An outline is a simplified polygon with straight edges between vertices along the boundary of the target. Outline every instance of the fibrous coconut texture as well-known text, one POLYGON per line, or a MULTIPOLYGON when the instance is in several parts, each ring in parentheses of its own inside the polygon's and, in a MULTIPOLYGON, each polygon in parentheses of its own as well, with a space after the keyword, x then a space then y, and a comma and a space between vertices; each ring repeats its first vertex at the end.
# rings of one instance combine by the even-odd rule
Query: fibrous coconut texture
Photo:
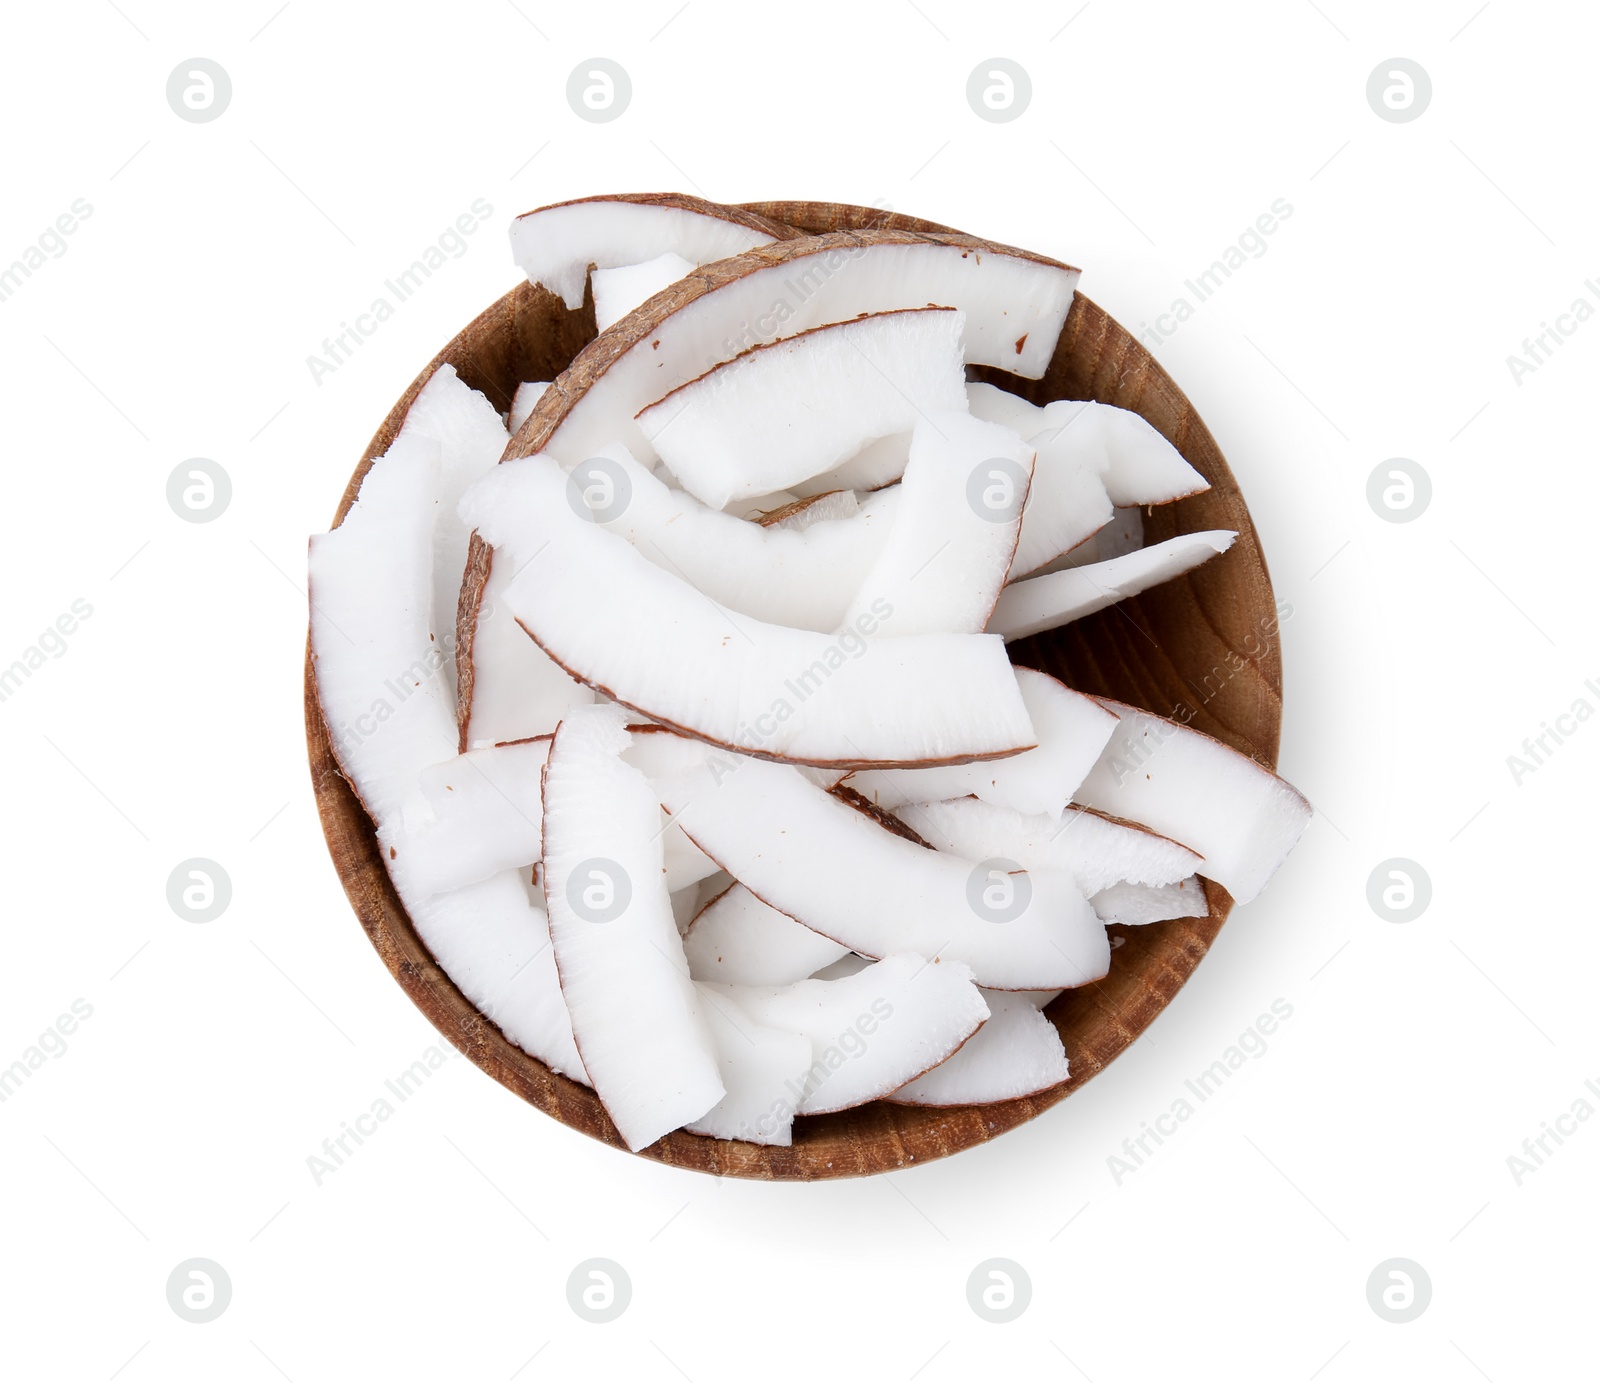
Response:
POLYGON ((1204 878, 1246 901, 1281 863, 1310 816, 1305 800, 1266 768, 1194 730, 1010 663, 1005 642, 1054 628, 1228 552, 1232 532, 1189 532, 1145 548, 1141 514, 1205 489, 1204 479, 1142 417, 1090 401, 1035 404, 966 376, 971 365, 1042 377, 1073 301, 1076 269, 962 235, 882 231, 812 236, 741 210, 668 194, 593 198, 528 212, 511 227, 516 262, 571 309, 592 301, 599 334, 554 381, 522 383, 504 416, 441 365, 336 528, 310 544, 311 662, 334 756, 373 819, 383 860, 420 936, 461 992, 531 1056, 595 1091, 626 1145, 637 1150, 674 1131, 784 1146, 801 1119, 880 1099, 939 1107, 1033 1096, 1070 1079, 1069 1054, 1044 1009, 1059 993, 1101 980, 1113 961, 1107 926, 1180 925, 1211 910, 1204 878))

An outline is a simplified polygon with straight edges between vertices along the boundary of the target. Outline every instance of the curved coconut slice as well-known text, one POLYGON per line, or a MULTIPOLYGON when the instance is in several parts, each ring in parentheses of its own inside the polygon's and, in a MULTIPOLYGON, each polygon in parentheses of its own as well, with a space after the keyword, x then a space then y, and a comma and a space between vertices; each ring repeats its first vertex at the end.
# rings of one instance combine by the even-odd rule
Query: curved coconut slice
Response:
POLYGON ((940 801, 968 796, 1027 815, 1060 815, 1073 791, 1094 764, 1119 722, 1094 699, 1069 689, 1048 674, 1017 666, 1013 671, 1038 741, 1036 748, 1012 757, 983 763, 909 769, 865 770, 851 774, 844 782, 879 807, 892 809, 908 804, 940 801))
POLYGON ((819 327, 756 346, 674 389, 636 414, 639 426, 686 490, 718 510, 733 500, 769 493, 834 469, 874 438, 910 428, 930 413, 967 409, 962 344, 964 314, 947 308, 923 307, 872 314, 819 327))
POLYGON ((544 207, 517 217, 509 229, 514 260, 531 281, 560 296, 570 311, 582 307, 590 265, 602 270, 641 265, 670 252, 696 265, 731 256, 797 233, 753 213, 680 194, 626 194, 583 199, 544 207))
POLYGON ((1238 533, 1220 530, 1185 535, 1106 561, 1035 577, 1007 586, 1000 596, 988 625, 989 632, 1001 634, 1007 641, 1027 637, 1082 618, 1190 570, 1231 547, 1238 533))
POLYGON ((992 364, 1032 379, 1044 374, 1072 301, 1079 271, 1041 257, 958 234, 876 230, 806 236, 763 246, 702 269, 656 297, 650 312, 631 314, 584 349, 562 377, 559 406, 547 398, 544 414, 512 450, 518 456, 544 450, 568 466, 587 458, 608 442, 620 441, 647 465, 657 456, 633 418, 641 409, 749 348, 858 316, 943 304, 966 312, 965 354, 968 364, 992 364))
POLYGON ((1211 909, 1197 875, 1176 883, 1157 886, 1120 882, 1093 896, 1090 901, 1098 916, 1108 924, 1143 925, 1172 919, 1207 917, 1211 909))
POLYGON ((527 868, 541 857, 541 779, 549 748, 548 739, 492 747, 463 754, 423 771, 419 785, 432 814, 430 820, 408 824, 388 823, 378 832, 391 874, 404 898, 446 891, 482 880, 502 871, 527 868))
POLYGON ((602 331, 663 289, 694 270, 695 263, 670 250, 646 262, 611 268, 596 268, 591 276, 597 328, 602 331))
POLYGON ((1041 468, 1069 463, 1088 466, 1102 476, 1105 491, 1116 506, 1159 505, 1205 491, 1210 485, 1152 425, 1136 412, 1092 401, 1055 401, 1042 408, 989 384, 974 383, 968 386, 969 406, 975 415, 1011 426, 1041 451, 1041 468))
POLYGON ((599 1097, 630 1149, 636 1151, 711 1109, 724 1097, 717 1058, 689 976, 664 879, 658 803, 644 776, 619 758, 630 743, 622 711, 610 705, 572 710, 554 736, 544 777, 543 875, 555 956, 577 1046, 599 1097))
POLYGON ((876 635, 890 637, 940 632, 980 634, 994 609, 1011 563, 1034 469, 1034 451, 1008 428, 974 419, 965 412, 927 412, 917 421, 902 482, 884 495, 899 497, 890 533, 840 624, 856 628, 861 617, 887 606, 888 613, 877 620, 876 635))
POLYGON ((1103 977, 1110 963, 1106 933, 1070 874, 1060 871, 1013 872, 1001 859, 973 863, 911 843, 784 766, 753 760, 712 760, 705 769, 657 783, 664 804, 699 846, 763 901, 843 945, 870 957, 908 951, 969 965, 983 985, 996 988, 1074 987, 1103 977))
POLYGON ((1028 995, 981 991, 990 1013, 989 1021, 947 1061, 887 1096, 894 1103, 946 1106, 989 1103, 1032 1095, 1068 1079, 1068 1061, 1057 1030, 1028 995))
POLYGON ((803 497, 816 496, 836 489, 869 492, 879 491, 900 479, 908 462, 913 431, 907 430, 875 438, 867 443, 853 456, 834 469, 795 484, 791 488, 796 495, 803 497))
POLYGON ((788 987, 704 986, 743 1010, 753 1021, 771 1028, 805 1034, 812 1044, 812 1061, 803 1078, 786 1092, 797 1114, 816 1114, 850 1108, 880 1097, 949 1058, 984 1024, 990 1012, 967 967, 948 960, 931 962, 914 953, 890 956, 850 976, 832 980, 806 979, 788 987))
MULTIPOLYGON (((677 576, 719 604, 765 622, 824 632, 837 629, 886 542, 901 504, 900 486, 868 499, 850 518, 814 521, 795 530, 781 524, 762 525, 707 507, 689 494, 669 488, 618 444, 612 444, 571 471, 565 503, 575 496, 598 527, 627 540, 656 566, 677 576), (589 509, 581 493, 592 482, 604 506, 589 509)), ((514 524, 525 509, 513 509, 502 520, 514 524)))
POLYGON ((849 952, 844 946, 804 926, 756 897, 741 884, 735 884, 707 905, 691 923, 685 935, 684 948, 692 977, 698 981, 767 986, 787 985, 809 977, 849 952))
POLYGON ((519 573, 518 564, 508 558, 491 566, 475 610, 472 639, 458 641, 457 669, 460 680, 458 711, 464 723, 459 745, 463 750, 552 734, 564 714, 571 708, 593 704, 594 692, 549 657, 522 629, 504 596, 519 573))
POLYGON ((1145 827, 1075 806, 1058 815, 1027 815, 971 797, 900 807, 895 812, 936 848, 974 862, 997 857, 1014 860, 1024 868, 1065 870, 1075 877, 1083 894, 1092 898, 1122 881, 1157 886, 1177 883, 1203 868, 1203 859, 1193 851, 1145 827))
POLYGON ((540 647, 587 683, 659 723, 742 752, 824 766, 856 767, 997 757, 1033 747, 1032 731, 1000 640, 974 635, 925 635, 886 640, 866 639, 867 623, 833 636, 762 623, 721 606, 647 560, 627 543, 580 518, 568 501, 568 477, 550 459, 537 457, 499 465, 463 500, 463 513, 512 566, 524 570, 502 598, 540 647))
POLYGON ((546 913, 532 898, 526 870, 510 870, 437 896, 407 899, 407 910, 417 931, 436 961, 469 1001, 500 1028, 512 1042, 559 1073, 587 1086, 591 1083, 574 1042, 570 1019, 560 986, 546 913))
MULTIPOLYGON (((746 516, 765 527, 776 527, 801 533, 818 522, 848 519, 860 512, 861 505, 854 489, 837 489, 803 498, 795 497, 780 505, 768 504, 763 508, 746 516)), ((759 504, 761 500, 750 501, 759 504)))
POLYGON ((442 446, 423 421, 430 403, 448 398, 455 373, 444 367, 424 386, 388 452, 372 462, 355 500, 337 529, 312 537, 309 547, 310 645, 318 696, 339 766, 376 822, 386 822, 407 810, 427 816, 417 780, 424 769, 455 754, 447 649, 434 615, 434 559, 439 503, 444 487, 442 446))
POLYGON ((707 1114, 686 1126, 689 1132, 725 1139, 738 1139, 767 1145, 791 1146, 795 1100, 792 1091, 802 1090, 814 1057, 811 1039, 800 1032, 768 1027, 751 1019, 744 1009, 713 987, 696 985, 704 1015, 717 1050, 725 1097, 707 1114))
POLYGON ((508 433, 518 432, 544 392, 549 386, 549 382, 525 382, 518 385, 507 420, 508 433))
POLYGON ((1288 855, 1311 819, 1312 807, 1300 793, 1270 770, 1205 734, 1122 703, 1100 698, 1123 722, 1075 795, 1080 802, 1143 823, 1188 845, 1205 856, 1197 872, 1220 883, 1240 905, 1253 899, 1288 855))

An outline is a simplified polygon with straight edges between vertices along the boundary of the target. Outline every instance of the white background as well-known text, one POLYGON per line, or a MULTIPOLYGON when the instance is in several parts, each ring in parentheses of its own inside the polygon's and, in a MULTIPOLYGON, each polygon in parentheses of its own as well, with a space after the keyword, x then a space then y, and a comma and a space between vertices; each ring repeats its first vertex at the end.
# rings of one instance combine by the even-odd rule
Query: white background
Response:
POLYGON ((947 1379, 1039 1373, 1118 1379, 1549 1378, 1590 1358, 1599 1122, 1586 1123, 1518 1186, 1506 1161, 1600 1079, 1593 1001, 1593 721, 1516 786, 1505 759, 1600 676, 1585 545, 1596 498, 1591 398, 1600 324, 1587 324, 1519 385, 1506 362, 1597 275, 1592 6, 1319 2, 736 6, 709 0, 607 6, 218 4, 83 3, 7 7, 2 265, 81 197, 94 214, 0 309, 6 475, 0 663, 9 663, 79 597, 94 614, 1 708, 7 876, 0 1065, 81 998, 94 1014, 0 1109, 4 1201, 0 1371, 33 1379, 624 1378, 947 1379), (893 1177, 813 1186, 722 1183, 617 1154, 559 1126, 455 1059, 319 1187, 305 1161, 437 1038, 371 953, 328 863, 307 779, 300 712, 305 536, 325 526, 356 458, 394 398, 443 341, 515 281, 502 227, 516 211, 592 192, 673 189, 729 200, 787 196, 883 203, 1082 264, 1085 290, 1137 331, 1279 197, 1293 216, 1157 353, 1214 430, 1251 503, 1280 595, 1288 600, 1284 771, 1322 811, 1272 889, 1239 915, 1149 1035, 1067 1103, 988 1147, 893 1177), (492 223, 319 386, 305 360, 478 197, 492 223), (1267 1048, 1120 1185, 1107 1161, 1278 998, 1294 1008, 1267 1048), (585 124, 565 104, 567 73, 599 54, 632 74, 633 105, 613 124, 585 124), (625 1265, 634 1302, 613 1325, 579 1321, 564 1297, 571 1267, 599 1255, 625 1265), (224 864, 234 900, 216 923, 179 921, 164 898, 168 872, 192 855, 224 864), (180 523, 164 499, 168 472, 198 455, 228 470, 234 499, 216 523, 180 523), (167 74, 197 54, 225 66, 235 94, 215 123, 183 123, 165 103, 167 74), (994 1326, 967 1309, 967 1274, 995 1255, 1024 1265, 1035 1295, 1019 1321, 994 1326), (994 55, 1026 66, 1034 99, 1016 122, 985 124, 965 103, 967 74, 994 55), (1423 64, 1435 91, 1420 120, 1387 124, 1366 103, 1367 74, 1396 54, 1423 64), (1432 475, 1433 504, 1415 523, 1382 523, 1365 500, 1368 473, 1399 455, 1432 475), (167 1274, 196 1255, 224 1265, 235 1295, 220 1320, 195 1326, 167 1307, 167 1274), (1392 855, 1424 865, 1434 897, 1420 920, 1396 926, 1367 906, 1367 875, 1392 855), (1434 1300, 1412 1324, 1382 1321, 1365 1299, 1373 1266, 1399 1255, 1426 1268, 1434 1300))

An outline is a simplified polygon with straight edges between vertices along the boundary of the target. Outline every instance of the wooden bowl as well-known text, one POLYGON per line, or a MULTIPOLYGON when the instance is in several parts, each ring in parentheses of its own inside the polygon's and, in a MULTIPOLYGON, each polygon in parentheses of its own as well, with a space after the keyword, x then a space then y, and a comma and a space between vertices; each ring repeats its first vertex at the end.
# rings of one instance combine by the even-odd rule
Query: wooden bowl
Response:
MULTIPOLYGON (((1153 424, 1212 485, 1207 493, 1150 511, 1145 532, 1152 543, 1184 531, 1231 528, 1241 535, 1232 549, 1195 571, 1064 628, 1011 645, 1014 661, 1050 672, 1074 687, 1173 715, 1275 768, 1281 717, 1281 680, 1273 592, 1256 533, 1235 480, 1209 431, 1169 376, 1122 326, 1082 294, 1076 296, 1049 369, 1038 382, 981 369, 977 373, 1036 402, 1087 398, 1137 411, 1153 424)), ((890 1171, 939 1158, 997 1137, 1060 1102, 1126 1049, 1172 999, 1207 951, 1233 905, 1226 891, 1208 882, 1209 917, 1114 929, 1111 973, 1099 983, 1062 994, 1048 1009, 1070 1059, 1071 1079, 1038 1095, 984 1106, 928 1108, 877 1102, 841 1113, 799 1118, 789 1149, 673 1132, 638 1154, 673 1166, 755 1179, 814 1180, 890 1171)), ((391 974, 438 1030, 492 1077, 560 1122, 620 1149, 624 1145, 595 1094, 522 1052, 463 996, 422 943, 382 864, 372 822, 336 766, 307 656, 304 709, 312 780, 330 853, 357 917, 391 974)), ((546 291, 522 282, 467 326, 410 385, 377 431, 345 489, 334 523, 342 521, 372 460, 387 451, 419 389, 445 362, 505 412, 520 381, 554 378, 595 334, 592 302, 573 312, 546 291)), ((949 230, 937 224, 857 206, 773 201, 748 208, 814 233, 842 229, 949 230)))

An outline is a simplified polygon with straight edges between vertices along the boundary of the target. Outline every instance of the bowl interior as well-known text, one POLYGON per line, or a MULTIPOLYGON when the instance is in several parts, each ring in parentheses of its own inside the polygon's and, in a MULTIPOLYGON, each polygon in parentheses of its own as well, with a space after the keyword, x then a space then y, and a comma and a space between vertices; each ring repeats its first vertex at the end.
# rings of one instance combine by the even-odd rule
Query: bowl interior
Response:
MULTIPOLYGON (((1074 687, 1185 719, 1269 767, 1276 766, 1281 716, 1281 667, 1274 629, 1274 596, 1255 530, 1238 487, 1211 435, 1170 377, 1123 327, 1083 295, 1077 295, 1046 376, 1034 382, 982 368, 975 374, 1035 402, 1087 398, 1139 412, 1212 484, 1209 492, 1147 512, 1147 542, 1187 531, 1231 527, 1241 535, 1231 550, 1196 570, 1067 627, 1011 645, 1013 661, 1049 672, 1074 687)), ((1233 905, 1225 890, 1208 883, 1209 917, 1114 929, 1111 973, 1097 984, 1065 993, 1046 1010, 1070 1056, 1071 1079, 1035 1096, 985 1106, 929 1108, 876 1103, 836 1114, 799 1118, 789 1149, 673 1133, 641 1152, 642 1156, 698 1171, 763 1179, 807 1180, 868 1174, 918 1164, 987 1141, 1042 1113, 1100 1071, 1144 1031, 1194 971, 1233 905)), ((383 867, 371 821, 338 769, 319 707, 308 655, 305 682, 307 741, 313 783, 329 849, 353 908, 384 963, 428 1019, 483 1070, 553 1118, 620 1149, 624 1146, 594 1092, 553 1072, 513 1044, 461 994, 421 942, 383 867)), ((596 333, 592 303, 570 312, 555 296, 522 282, 468 325, 413 382, 380 427, 349 481, 334 521, 341 521, 373 459, 387 450, 418 390, 443 362, 505 412, 519 382, 554 378, 596 333)), ((829 202, 752 203, 749 208, 811 232, 882 227, 912 230, 950 229, 904 216, 829 202)))

